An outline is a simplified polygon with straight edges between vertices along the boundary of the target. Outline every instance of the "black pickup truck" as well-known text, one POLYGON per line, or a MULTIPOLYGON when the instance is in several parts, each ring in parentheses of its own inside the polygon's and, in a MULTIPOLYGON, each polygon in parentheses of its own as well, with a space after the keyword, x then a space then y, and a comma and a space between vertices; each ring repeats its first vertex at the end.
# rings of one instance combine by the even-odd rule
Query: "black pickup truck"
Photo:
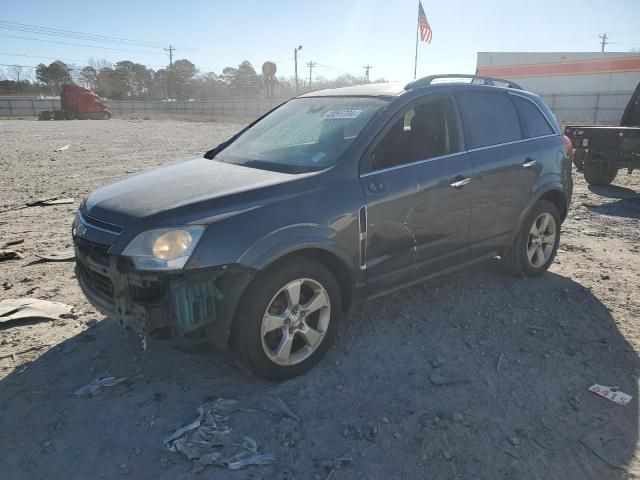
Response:
POLYGON ((640 84, 638 84, 624 112, 619 126, 573 125, 565 127, 565 134, 571 141, 574 148, 573 161, 577 169, 584 172, 585 181, 593 185, 609 185, 617 175, 618 170, 626 168, 630 174, 635 169, 640 169, 640 84))

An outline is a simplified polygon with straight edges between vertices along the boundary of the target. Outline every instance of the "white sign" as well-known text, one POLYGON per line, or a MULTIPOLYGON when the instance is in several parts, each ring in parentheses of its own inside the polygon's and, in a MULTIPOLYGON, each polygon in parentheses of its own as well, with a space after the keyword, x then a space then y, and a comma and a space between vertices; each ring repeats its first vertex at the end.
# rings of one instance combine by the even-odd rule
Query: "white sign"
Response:
POLYGON ((333 110, 331 111, 327 111, 324 116, 324 119, 355 119, 361 114, 363 110, 333 110))
POLYGON ((623 392, 618 391, 614 388, 597 384, 595 384, 588 388, 592 392, 598 395, 608 399, 612 401, 621 405, 626 405, 633 397, 623 392))

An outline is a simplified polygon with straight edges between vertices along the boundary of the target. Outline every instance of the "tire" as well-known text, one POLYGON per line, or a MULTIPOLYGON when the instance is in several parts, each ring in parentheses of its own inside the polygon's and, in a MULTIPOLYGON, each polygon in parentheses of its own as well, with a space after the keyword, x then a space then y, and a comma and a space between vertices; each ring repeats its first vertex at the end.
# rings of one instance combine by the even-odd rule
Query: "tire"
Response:
POLYGON ((53 116, 54 120, 58 121, 59 120, 64 120, 65 116, 65 114, 63 111, 59 110, 55 110, 53 113, 53 116))
POLYGON ((592 185, 606 186, 611 184, 617 175, 618 169, 609 165, 606 162, 600 161, 585 162, 584 167, 584 175, 586 182, 592 185))
POLYGON ((102 113, 101 119, 104 120, 109 120, 111 118, 111 114, 110 113, 105 111, 105 112, 102 113))
POLYGON ((548 270, 555 257, 559 243, 561 219, 557 208, 552 202, 545 200, 539 200, 533 207, 523 222, 512 244, 502 255, 502 259, 507 267, 514 275, 522 277, 532 277, 540 275, 548 270), (545 229, 546 235, 535 237, 532 229, 535 221, 537 228, 542 226, 541 217, 550 220, 545 229), (553 220, 553 234, 550 233, 551 219, 553 220), (538 243, 542 238, 546 238, 546 242, 538 243), (532 258, 529 254, 534 249, 532 258))
MULTIPOLYGON (((281 264, 258 275, 243 296, 235 316, 232 334, 232 344, 243 362, 253 373, 271 380, 279 380, 295 377, 308 371, 319 362, 333 342, 343 313, 341 292, 338 283, 329 270, 319 263, 304 257, 293 257, 285 264, 281 264), (325 306, 304 316, 304 309, 292 308, 284 289, 299 280, 301 284, 298 305, 325 304, 325 306), (264 322, 268 312, 272 313, 271 318, 274 323, 264 322), (314 346, 307 340, 307 333, 310 338, 318 339, 314 346), (286 348, 278 349, 290 344, 290 355, 286 355, 286 348), (307 328, 306 335, 295 328, 307 328), (279 350, 282 354, 279 361, 276 354, 279 350), (292 312, 289 316, 282 312, 292 312), (288 343, 285 338, 292 338, 288 343)), ((295 298, 295 286, 291 290, 295 298)))

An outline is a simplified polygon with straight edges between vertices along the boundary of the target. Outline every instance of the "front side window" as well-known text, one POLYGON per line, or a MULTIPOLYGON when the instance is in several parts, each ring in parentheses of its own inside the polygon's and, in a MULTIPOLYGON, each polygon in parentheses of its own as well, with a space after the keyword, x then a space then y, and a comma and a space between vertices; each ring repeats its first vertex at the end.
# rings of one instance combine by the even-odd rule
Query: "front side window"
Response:
POLYGON ((451 102, 448 98, 437 98, 422 102, 406 110, 402 116, 395 120, 391 127, 376 147, 373 156, 372 170, 377 170, 428 159, 457 152, 459 148, 458 136, 455 117, 451 102))
POLYGON ((525 133, 527 138, 537 137, 541 136, 554 134, 554 132, 538 108, 529 100, 513 95, 512 94, 512 99, 517 109, 525 129, 525 133))
POLYGON ((288 173, 301 173, 320 170, 335 164, 348 147, 356 138, 377 112, 386 106, 388 101, 378 98, 334 97, 309 97, 291 100, 258 122, 214 158, 220 161, 288 173))
POLYGON ((461 107, 470 138, 469 143, 472 148, 476 148, 521 140, 522 136, 519 119, 515 108, 509 97, 502 93, 472 91, 455 94, 461 107))

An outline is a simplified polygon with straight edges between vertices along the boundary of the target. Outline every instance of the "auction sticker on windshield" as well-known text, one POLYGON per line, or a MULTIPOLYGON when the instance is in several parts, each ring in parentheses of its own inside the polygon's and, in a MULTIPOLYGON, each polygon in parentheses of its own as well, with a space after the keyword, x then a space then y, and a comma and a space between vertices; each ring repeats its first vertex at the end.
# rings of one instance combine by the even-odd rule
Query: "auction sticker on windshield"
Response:
POLYGON ((331 110, 326 112, 323 119, 352 119, 356 118, 361 114, 363 110, 350 110, 331 110))

